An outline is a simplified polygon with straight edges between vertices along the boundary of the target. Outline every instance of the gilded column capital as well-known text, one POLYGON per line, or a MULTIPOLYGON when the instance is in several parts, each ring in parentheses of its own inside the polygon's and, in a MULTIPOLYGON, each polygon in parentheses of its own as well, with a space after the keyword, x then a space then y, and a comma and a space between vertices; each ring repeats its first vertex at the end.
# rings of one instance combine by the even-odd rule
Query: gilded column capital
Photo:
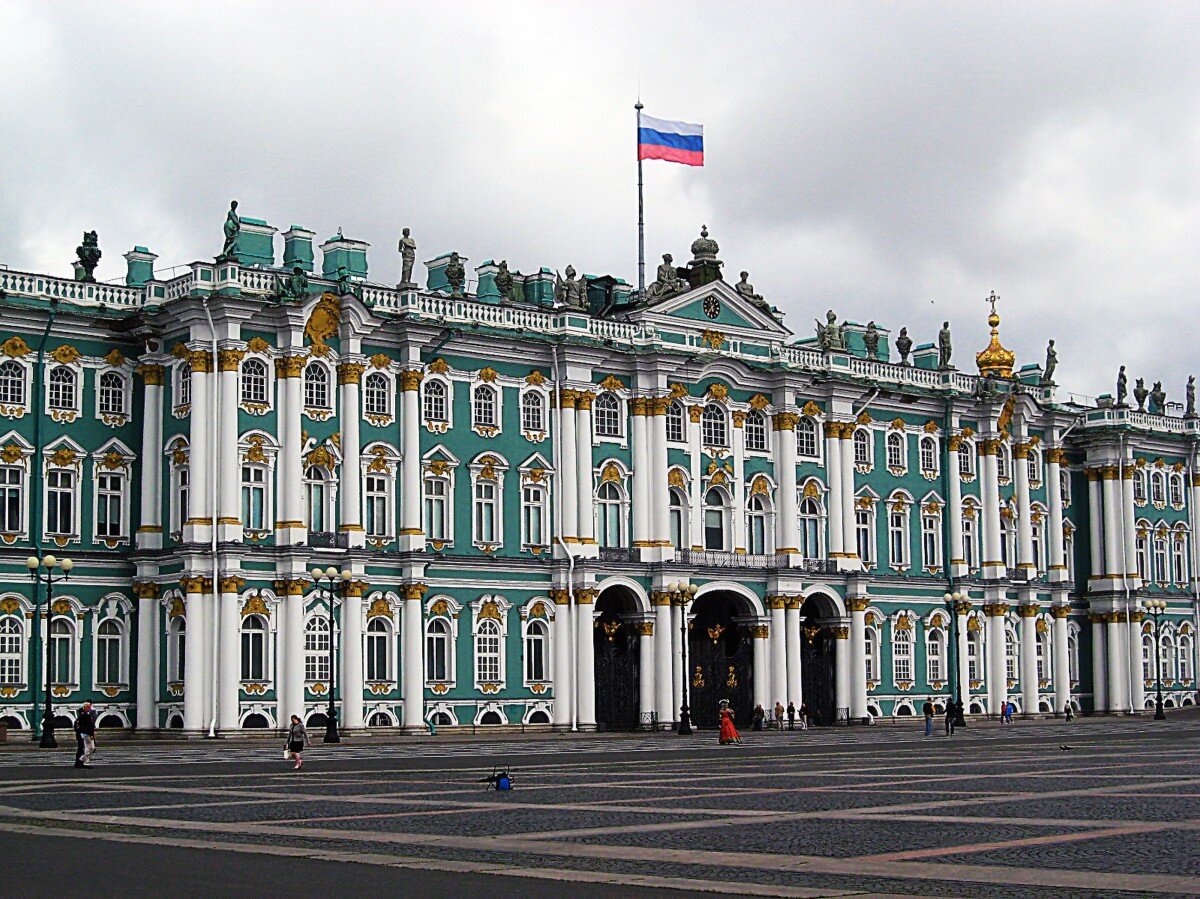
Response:
POLYGON ((359 598, 365 596, 369 588, 369 583, 359 580, 350 580, 343 583, 343 591, 345 596, 359 598))
POLYGON ((1050 613, 1054 619, 1064 619, 1068 617, 1071 611, 1070 605, 1054 605, 1050 607, 1050 613))
POLYGON ((774 431, 790 431, 794 430, 799 420, 799 414, 792 412, 777 412, 772 417, 772 426, 774 431))
POLYGON ((416 370, 405 370, 400 373, 400 383, 402 391, 415 391, 419 389, 424 375, 422 371, 416 370))
POLYGON ((578 395, 578 391, 568 388, 560 390, 560 404, 562 408, 568 408, 573 409, 577 407, 578 395))
POLYGON ((834 638, 840 640, 845 640, 849 639, 849 627, 844 625, 838 625, 833 628, 834 638))
POLYGON ((744 427, 748 414, 745 410, 733 410, 732 415, 733 425, 736 430, 744 427))
POLYGON ((798 597, 788 597, 786 601, 786 609, 796 611, 800 609, 802 605, 802 599, 798 597))
POLYGON ((847 599, 847 605, 851 612, 864 612, 869 608, 870 600, 868 597, 852 597, 847 599))
POLYGON ((197 594, 203 592, 203 578, 199 576, 184 576, 179 579, 179 587, 187 594, 197 594))
POLYGON ((768 624, 756 624, 749 627, 750 634, 753 639, 767 639, 769 636, 769 631, 770 629, 768 624))
POLYGON ((231 593, 238 594, 245 585, 245 580, 237 576, 226 576, 219 579, 219 592, 223 594, 231 593))
POLYGON ((691 423, 695 424, 699 424, 701 420, 703 412, 703 406, 699 405, 688 405, 688 413, 691 423))
POLYGON ((972 609, 972 602, 969 600, 959 600, 954 603, 954 610, 956 615, 964 616, 970 613, 972 609))
POLYGON ((670 605, 671 598, 671 594, 666 591, 659 590, 650 592, 650 601, 652 606, 666 606, 670 605))
POLYGON ((648 414, 653 415, 665 415, 669 408, 672 402, 672 398, 668 396, 666 397, 653 397, 648 400, 648 414))
POLYGON ((159 589, 158 585, 152 582, 144 581, 139 582, 134 582, 132 586, 132 591, 137 598, 148 599, 156 599, 159 593, 159 589))
POLYGON ((337 380, 340 385, 355 385, 359 384, 366 369, 366 365, 359 362, 342 362, 337 365, 337 380))
POLYGON ((987 603, 983 605, 983 610, 986 616, 991 617, 1002 617, 1006 615, 1009 610, 1009 604, 1002 602, 995 603, 987 603))
POLYGON ((1132 623, 1141 623, 1146 617, 1146 613, 1141 610, 1131 610, 1128 614, 1129 621, 1132 623))
POLYGON ((294 378, 298 378, 302 376, 306 360, 305 356, 295 355, 286 355, 275 358, 275 367, 276 377, 281 379, 294 378))
POLYGON ((768 594, 765 598, 765 603, 769 609, 785 609, 787 605, 787 596, 776 594, 768 594))
POLYGON ((569 604, 569 591, 562 588, 552 588, 549 592, 549 596, 556 606, 565 606, 569 604))
POLYGON ((590 411, 596 394, 589 391, 578 391, 576 399, 576 409, 583 411, 590 411))
POLYGON ((1017 606, 1018 615, 1023 618, 1029 618, 1036 617, 1040 610, 1040 605, 1036 603, 1023 603, 1017 606))
POLYGON ((964 438, 962 434, 953 434, 948 437, 947 442, 947 447, 950 452, 956 452, 960 450, 964 438))
POLYGON ((186 355, 187 361, 193 373, 207 373, 212 371, 213 359, 212 353, 207 350, 189 350, 186 355))
POLYGON ((136 371, 143 379, 147 386, 161 386, 164 382, 164 367, 159 364, 148 363, 137 366, 136 371))
POLYGON ((638 635, 644 637, 652 637, 654 634, 654 621, 642 621, 637 623, 636 627, 638 635))
POLYGON ((245 355, 245 351, 238 349, 220 349, 217 355, 218 367, 220 371, 225 372, 232 371, 236 372, 239 368, 241 362, 245 355))
POLYGON ((1116 480, 1118 477, 1118 470, 1116 466, 1108 465, 1100 467, 1100 475, 1103 480, 1116 480))
POLYGON ((306 581, 299 579, 285 579, 276 579, 273 585, 277 595, 296 596, 302 596, 307 583, 306 581))
POLYGON ((841 422, 826 421, 823 427, 823 431, 826 438, 836 439, 840 438, 841 432, 841 422))
POLYGON ((1084 468, 1085 478, 1090 482, 1095 482, 1100 480, 1100 469, 1093 467, 1084 468))
POLYGON ((649 402, 647 398, 643 397, 635 397, 628 402, 631 416, 645 417, 648 413, 648 406, 649 402))
POLYGON ((401 586, 401 595, 404 600, 420 601, 428 590, 427 585, 421 581, 407 584, 401 586))
POLYGON ((1048 464, 1064 464, 1066 461, 1066 450, 1062 448, 1048 448, 1045 453, 1045 459, 1048 464))
POLYGON ((997 439, 980 440, 977 444, 978 455, 983 456, 994 456, 998 453, 1001 441, 997 439))
POLYGON ((594 604, 599 592, 593 588, 579 588, 575 590, 575 596, 577 605, 589 605, 594 604))

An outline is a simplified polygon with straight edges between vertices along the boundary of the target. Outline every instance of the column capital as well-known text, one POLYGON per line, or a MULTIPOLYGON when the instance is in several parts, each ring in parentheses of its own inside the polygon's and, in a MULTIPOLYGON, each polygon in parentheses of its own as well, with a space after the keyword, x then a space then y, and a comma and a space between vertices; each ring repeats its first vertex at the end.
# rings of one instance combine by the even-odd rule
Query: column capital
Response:
POLYGON ((978 440, 977 447, 978 455, 983 456, 996 456, 1003 441, 993 438, 978 440))
POLYGON ((772 426, 774 431, 793 431, 798 423, 800 417, 796 412, 776 412, 772 417, 772 426))
POLYGON ((159 592, 159 587, 156 583, 144 581, 134 582, 132 586, 132 590, 135 596, 141 599, 157 599, 159 592))
POLYGON ((345 596, 359 598, 364 597, 369 588, 369 583, 359 580, 351 580, 344 583, 343 590, 345 596))
POLYGON ((1131 623, 1141 623, 1146 617, 1146 612, 1139 610, 1131 610, 1128 614, 1128 618, 1131 623))
POLYGON ((359 362, 342 362, 337 365, 337 378, 339 385, 358 385, 366 369, 366 364, 359 362))
POLYGON ((285 596, 302 596, 307 583, 306 581, 298 578, 291 579, 285 578, 274 580, 273 585, 276 595, 285 596))
POLYGON ((1032 449, 1032 443, 1026 442, 1018 442, 1013 445, 1012 452, 1014 460, 1027 459, 1030 457, 1032 449))
POLYGON ((849 627, 844 625, 836 625, 833 629, 835 639, 842 640, 849 640, 849 627))
POLYGON ((187 594, 198 594, 204 592, 204 578, 199 576, 184 576, 179 579, 179 584, 181 588, 187 594))
POLYGON ((226 576, 219 579, 219 592, 223 594, 235 594, 239 593, 246 583, 243 578, 236 576, 226 576))
POLYGON ((645 397, 634 397, 629 402, 629 410, 631 416, 643 417, 648 414, 648 405, 650 401, 645 397))
POLYGON ((639 636, 646 637, 652 637, 654 634, 654 621, 641 621, 636 624, 636 630, 639 636))
POLYGON ((568 388, 559 391, 560 408, 568 408, 572 409, 576 408, 578 399, 578 391, 568 388))
POLYGON ((302 376, 304 367, 306 362, 306 357, 299 355, 286 355, 275 358, 275 367, 276 377, 280 379, 299 378, 302 376))
POLYGON ((785 609, 787 605, 788 597, 778 594, 768 594, 765 598, 765 603, 769 609, 785 609))
POLYGON ((669 408, 673 400, 669 395, 664 397, 656 397, 648 398, 647 403, 648 414, 653 416, 656 415, 665 415, 669 408))
POLYGON ((161 386, 164 382, 164 374, 165 370, 163 366, 159 364, 144 364, 137 366, 136 371, 144 380, 146 386, 161 386))
POLYGON ((418 370, 405 370, 400 373, 400 382, 402 391, 417 391, 424 376, 423 372, 418 370))
POLYGON ((582 411, 591 411, 592 404, 596 397, 595 392, 585 391, 578 391, 576 397, 576 409, 582 411))
POLYGON ((593 588, 577 588, 575 591, 576 605, 589 605, 594 604, 599 592, 593 588))
POLYGON ((1035 618, 1040 611, 1040 605, 1036 603, 1023 603, 1017 606, 1018 615, 1023 618, 1035 618))
POLYGON ((968 615, 972 609, 972 602, 969 600, 959 600, 954 603, 954 610, 956 615, 968 615))
POLYGON ((239 368, 241 362, 245 355, 245 351, 240 349, 222 349, 218 351, 217 357, 219 370, 223 372, 236 372, 239 368))
POLYGON ((851 612, 864 612, 869 608, 870 600, 868 597, 852 597, 847 599, 847 605, 851 612))
POLYGON ((422 582, 415 582, 402 585, 401 590, 401 595, 404 600, 411 600, 420 601, 428 590, 427 585, 422 582))
POLYGON ((768 639, 770 630, 769 625, 765 624, 756 624, 749 627, 750 634, 753 639, 768 639))
POLYGON ((1048 464, 1062 464, 1066 462, 1066 449, 1057 447, 1055 448, 1048 448, 1045 453, 1045 459, 1048 464))
POLYGON ((997 602, 984 604, 983 609, 986 616, 991 617, 1002 617, 1006 615, 1010 608, 1008 604, 1003 602, 997 602))
POLYGON ((704 406, 697 404, 692 404, 687 407, 690 421, 694 424, 699 424, 701 420, 704 406))
POLYGON ((556 606, 565 606, 569 604, 569 591, 563 588, 552 588, 549 592, 549 596, 556 606))
POLYGON ((659 590, 650 592, 650 601, 652 606, 670 606, 671 594, 666 591, 659 590))
POLYGON ((1071 607, 1068 605, 1054 605, 1050 607, 1050 613, 1054 619, 1064 619, 1068 617, 1071 611, 1071 607))
POLYGON ((213 357, 211 352, 207 350, 188 350, 184 356, 193 373, 207 373, 212 371, 213 357))

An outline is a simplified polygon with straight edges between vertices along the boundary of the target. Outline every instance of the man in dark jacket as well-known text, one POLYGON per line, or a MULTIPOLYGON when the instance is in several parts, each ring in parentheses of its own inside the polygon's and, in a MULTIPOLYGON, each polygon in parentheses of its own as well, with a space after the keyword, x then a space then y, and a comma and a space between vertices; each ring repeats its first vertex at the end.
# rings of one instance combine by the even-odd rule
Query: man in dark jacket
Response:
POLYGON ((927 737, 932 735, 932 723, 935 710, 933 703, 927 699, 924 704, 922 709, 925 722, 925 728, 924 735, 927 737))
POLYGON ((92 708, 92 703, 88 700, 80 708, 73 726, 77 741, 77 750, 75 764, 75 768, 91 768, 90 759, 95 747, 95 714, 92 708))

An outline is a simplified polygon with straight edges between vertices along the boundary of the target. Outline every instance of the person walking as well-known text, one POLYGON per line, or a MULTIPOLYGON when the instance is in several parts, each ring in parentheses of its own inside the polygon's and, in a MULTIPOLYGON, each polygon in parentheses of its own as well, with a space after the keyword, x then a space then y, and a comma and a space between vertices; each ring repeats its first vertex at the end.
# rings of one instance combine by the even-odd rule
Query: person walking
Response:
POLYGON ((1068 723, 1073 720, 1073 710, 1069 702, 1064 707, 1064 713, 1065 719, 1068 723))
POLYGON ((796 709, 794 703, 794 702, 789 701, 786 712, 788 723, 788 730, 790 731, 795 730, 796 709))
POLYGON ((945 732, 947 736, 953 735, 954 731, 957 710, 955 701, 951 699, 947 701, 945 708, 945 732))
POLYGON ((761 704, 756 704, 752 714, 752 730, 760 732, 763 730, 766 714, 761 704))
POLYGON ((935 710, 931 701, 928 698, 923 705, 923 713, 925 721, 925 727, 924 736, 928 737, 932 735, 932 723, 935 710))
POLYGON ((91 702, 87 701, 79 708, 73 727, 77 741, 77 749, 74 767, 79 768, 91 768, 90 760, 95 748, 95 715, 91 702))
POLYGON ((810 710, 806 703, 802 703, 799 712, 799 717, 800 729, 805 732, 808 729, 810 716, 810 710))
POLYGON ((1013 724, 1013 717, 1015 710, 1015 704, 1011 701, 1007 701, 1004 710, 1004 722, 1010 725, 1013 724))
POLYGON ((742 742, 733 720, 733 714, 728 705, 728 700, 722 700, 720 704, 720 721, 719 744, 724 745, 742 742))
POLYGON ((306 729, 299 716, 292 714, 288 734, 286 752, 295 762, 293 770, 301 770, 303 763, 302 752, 309 742, 306 729))
POLYGON ((784 708, 781 702, 777 701, 774 711, 776 727, 781 730, 783 729, 784 708))

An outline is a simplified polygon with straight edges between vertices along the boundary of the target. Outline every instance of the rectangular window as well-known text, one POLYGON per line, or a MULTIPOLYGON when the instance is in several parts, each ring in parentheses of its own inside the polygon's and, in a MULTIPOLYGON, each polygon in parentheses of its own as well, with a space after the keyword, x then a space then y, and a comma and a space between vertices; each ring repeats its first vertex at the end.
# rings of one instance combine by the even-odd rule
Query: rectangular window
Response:
POLYGON ((242 516, 243 526, 248 529, 257 531, 265 529, 265 487, 266 469, 260 466, 248 465, 242 467, 242 516))
POLYGON ((491 482, 480 481, 475 484, 475 541, 479 543, 496 543, 497 521, 496 485, 491 482))
POLYGON ((178 501, 176 505, 176 513, 178 517, 177 530, 181 530, 189 517, 190 476, 188 467, 178 469, 178 501))
POLYGON ((75 475, 73 471, 51 470, 47 476, 47 533, 59 535, 74 535, 74 509, 75 475))
POLYGON ((22 528, 23 494, 23 470, 17 466, 0 466, 0 532, 9 533, 19 533, 22 528))
POLYGON ((941 547, 940 532, 940 520, 937 516, 929 515, 922 515, 922 546, 924 565, 927 569, 940 567, 941 563, 940 551, 941 547))
POLYGON ((893 641, 893 676, 895 681, 907 682, 912 680, 912 643, 907 639, 902 637, 893 641))
POLYGON ((902 567, 908 565, 909 561, 907 526, 908 521, 906 512, 893 512, 889 513, 889 537, 890 561, 893 566, 902 567))
POLYGON ((123 507, 123 491, 124 479, 122 475, 114 473, 103 473, 97 477, 97 492, 96 499, 97 511, 96 538, 121 538, 124 534, 123 507))
POLYGON ((388 501, 387 479, 379 475, 368 475, 365 480, 365 496, 366 532, 369 536, 380 537, 387 536, 389 532, 388 501))
POLYGON ((447 520, 447 502, 448 482, 439 478, 426 478, 424 484, 424 527, 428 539, 443 541, 448 539, 447 520))
POLYGON ((871 538, 872 522, 871 512, 867 510, 856 510, 856 546, 859 557, 863 561, 864 567, 869 568, 873 567, 874 561, 873 550, 873 542, 871 538))
POLYGON ((527 485, 523 488, 522 515, 522 546, 540 546, 545 545, 544 521, 544 492, 542 487, 527 485))

